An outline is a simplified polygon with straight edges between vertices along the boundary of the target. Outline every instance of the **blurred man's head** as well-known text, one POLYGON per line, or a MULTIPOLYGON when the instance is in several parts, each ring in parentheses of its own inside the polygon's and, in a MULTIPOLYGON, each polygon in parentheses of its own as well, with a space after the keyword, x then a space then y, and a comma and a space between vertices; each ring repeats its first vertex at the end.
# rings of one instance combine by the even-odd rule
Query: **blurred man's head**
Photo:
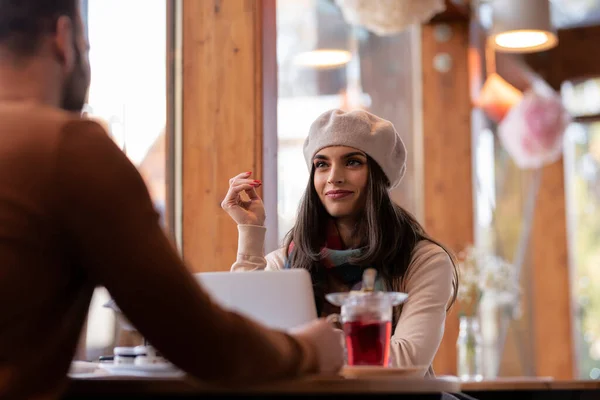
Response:
POLYGON ((10 63, 17 69, 41 57, 48 63, 47 74, 43 77, 53 80, 57 79, 60 84, 56 86, 60 92, 60 107, 66 110, 80 112, 84 104, 90 80, 90 71, 88 53, 88 45, 80 12, 79 0, 0 0, 0 63, 10 63))

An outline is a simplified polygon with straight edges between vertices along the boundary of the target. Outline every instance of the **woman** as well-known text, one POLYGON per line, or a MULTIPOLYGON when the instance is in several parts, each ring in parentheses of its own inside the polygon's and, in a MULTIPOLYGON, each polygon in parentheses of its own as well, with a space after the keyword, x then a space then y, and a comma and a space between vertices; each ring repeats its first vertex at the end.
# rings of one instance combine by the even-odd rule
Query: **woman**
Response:
POLYGON ((363 270, 367 267, 377 268, 379 289, 408 292, 407 302, 394 310, 391 358, 393 367, 430 367, 442 339, 447 308, 456 300, 458 279, 456 266, 447 250, 429 236, 411 215, 392 201, 388 192, 400 183, 406 168, 406 149, 400 137, 390 122, 362 110, 349 112, 331 110, 324 113, 312 124, 304 146, 304 154, 310 173, 310 179, 298 211, 297 220, 281 248, 264 257, 265 213, 262 202, 255 190, 262 182, 251 179, 250 171, 230 179, 230 187, 222 206, 237 223, 239 232, 238 257, 232 267, 233 271, 294 268, 306 268, 311 272, 319 315, 324 316, 337 311, 323 298, 326 293, 346 291, 360 287, 363 270))

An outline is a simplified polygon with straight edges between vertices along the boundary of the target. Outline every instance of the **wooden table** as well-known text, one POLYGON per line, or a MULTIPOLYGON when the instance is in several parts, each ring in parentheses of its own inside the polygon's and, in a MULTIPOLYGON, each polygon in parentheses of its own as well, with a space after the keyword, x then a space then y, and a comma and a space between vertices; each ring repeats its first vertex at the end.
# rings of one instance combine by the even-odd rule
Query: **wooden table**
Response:
POLYGON ((463 382, 461 385, 461 392, 468 395, 478 400, 494 400, 512 398, 524 398, 530 400, 558 400, 562 399, 575 400, 585 400, 600 399, 600 381, 586 381, 572 380, 568 381, 560 380, 555 380, 550 377, 507 377, 477 382, 463 382))
POLYGON ((83 374, 71 378, 65 399, 129 397, 142 398, 207 398, 228 395, 235 397, 261 397, 278 396, 309 397, 317 395, 334 395, 371 396, 392 395, 403 398, 440 399, 442 392, 451 393, 465 393, 479 400, 498 399, 521 396, 530 399, 600 399, 600 381, 559 381, 549 378, 520 377, 516 378, 502 378, 477 382, 462 382, 456 377, 451 376, 428 379, 406 376, 386 376, 347 378, 340 376, 311 376, 299 379, 245 387, 228 387, 211 386, 188 377, 176 378, 140 378, 109 375, 83 374))
POLYGON ((503 377, 491 380, 462 382, 461 386, 461 390, 465 392, 483 391, 522 390, 600 390, 600 381, 596 380, 555 380, 551 377, 503 377))
POLYGON ((187 377, 183 378, 140 378, 109 376, 103 377, 71 378, 66 398, 84 398, 88 396, 121 396, 125 395, 182 397, 197 396, 205 398, 209 395, 255 396, 274 395, 304 395, 333 394, 340 395, 347 394, 356 395, 361 394, 378 395, 401 394, 422 395, 429 395, 433 398, 440 398, 442 392, 460 392, 460 381, 455 377, 440 377, 433 379, 429 379, 406 377, 389 377, 347 378, 336 376, 312 376, 300 379, 246 387, 222 387, 212 386, 199 382, 187 377))

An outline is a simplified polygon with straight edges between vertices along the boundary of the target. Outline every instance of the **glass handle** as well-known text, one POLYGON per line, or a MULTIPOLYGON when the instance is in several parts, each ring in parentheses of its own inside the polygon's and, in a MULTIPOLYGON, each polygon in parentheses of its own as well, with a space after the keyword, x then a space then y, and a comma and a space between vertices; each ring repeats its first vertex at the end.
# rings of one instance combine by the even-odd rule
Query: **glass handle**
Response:
POLYGON ((341 326, 341 319, 339 314, 331 314, 326 317, 326 321, 333 325, 336 328, 340 328, 341 326))
POLYGON ((326 321, 333 325, 334 328, 339 330, 341 343, 344 350, 344 364, 348 366, 348 358, 347 351, 346 342, 340 315, 338 314, 331 314, 326 317, 326 321))

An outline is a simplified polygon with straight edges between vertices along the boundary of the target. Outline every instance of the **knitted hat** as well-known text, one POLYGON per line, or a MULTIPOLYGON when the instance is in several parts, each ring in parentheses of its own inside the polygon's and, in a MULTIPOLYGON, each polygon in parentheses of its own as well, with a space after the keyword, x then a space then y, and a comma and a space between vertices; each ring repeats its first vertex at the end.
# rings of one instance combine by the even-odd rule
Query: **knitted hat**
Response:
POLYGON ((406 170, 406 149, 400 137, 392 123, 363 110, 356 110, 347 112, 337 109, 333 109, 321 114, 311 125, 308 136, 304 143, 304 155, 309 171, 312 167, 313 159, 317 152, 327 147, 334 146, 347 146, 361 150, 377 162, 390 182, 390 190, 398 186, 406 170))

